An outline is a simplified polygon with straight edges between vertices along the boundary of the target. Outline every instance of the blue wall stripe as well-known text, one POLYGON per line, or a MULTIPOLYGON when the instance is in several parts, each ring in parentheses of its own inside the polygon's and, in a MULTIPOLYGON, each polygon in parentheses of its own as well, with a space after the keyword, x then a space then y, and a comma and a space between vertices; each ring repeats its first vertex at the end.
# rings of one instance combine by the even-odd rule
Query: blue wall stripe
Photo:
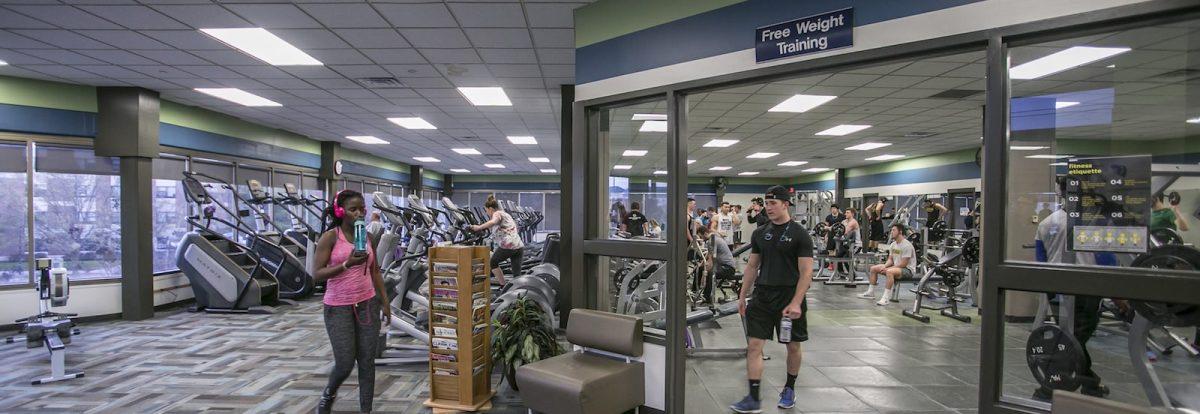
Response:
POLYGON ((88 137, 95 137, 97 130, 95 113, 58 109, 6 104, 0 104, 0 131, 53 135, 88 137))
POLYGON ((846 188, 860 188, 907 184, 945 181, 981 178, 980 167, 973 162, 962 163, 892 172, 852 177, 846 177, 846 188))
POLYGON ((255 142, 233 137, 165 123, 160 123, 159 140, 161 145, 183 148, 214 153, 281 163, 314 168, 320 168, 320 155, 264 143, 255 142))
POLYGON ((407 173, 389 170, 366 164, 359 163, 347 160, 342 160, 343 168, 343 173, 370 177, 402 183, 408 183, 410 180, 410 175, 407 173))
POLYGON ((444 188, 443 182, 438 180, 433 179, 426 177, 422 177, 422 183, 424 186, 440 190, 444 188))
POLYGON ((519 191, 525 190, 532 191, 537 191, 560 190, 560 182, 496 182, 492 181, 488 182, 465 182, 455 181, 453 184, 453 190, 458 191, 483 190, 506 190, 510 191, 514 190, 519 191))
POLYGON ((787 185, 786 187, 795 189, 795 191, 833 191, 835 188, 835 180, 826 180, 824 181, 820 181, 801 183, 787 185))
POLYGON ((576 49, 575 81, 580 84, 636 72, 747 49, 755 48, 754 32, 756 28, 798 18, 854 6, 855 27, 929 12, 976 2, 983 0, 931 0, 909 1, 879 0, 836 0, 814 1, 779 0, 751 0, 713 10, 576 49))

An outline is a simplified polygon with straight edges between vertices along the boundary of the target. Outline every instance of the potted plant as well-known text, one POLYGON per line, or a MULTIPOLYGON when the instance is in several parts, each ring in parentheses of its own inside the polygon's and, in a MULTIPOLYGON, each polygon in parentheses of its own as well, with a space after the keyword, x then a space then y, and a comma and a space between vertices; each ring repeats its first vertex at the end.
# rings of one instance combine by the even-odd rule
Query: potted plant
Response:
POLYGON ((495 317, 493 323, 492 346, 493 362, 504 366, 504 376, 515 391, 518 387, 515 380, 516 370, 519 366, 555 356, 562 352, 548 317, 538 304, 522 295, 495 317))

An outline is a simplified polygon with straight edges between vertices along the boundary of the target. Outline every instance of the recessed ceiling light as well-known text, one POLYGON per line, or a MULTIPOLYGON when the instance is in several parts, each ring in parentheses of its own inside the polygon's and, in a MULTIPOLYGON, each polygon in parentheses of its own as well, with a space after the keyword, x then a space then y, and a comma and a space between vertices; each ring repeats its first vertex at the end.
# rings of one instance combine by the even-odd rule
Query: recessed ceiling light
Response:
POLYGON ((800 171, 803 172, 808 173, 819 172, 823 172, 831 170, 831 168, 817 167, 815 168, 808 168, 800 171))
POLYGON ((786 167, 797 166, 803 165, 809 163, 806 161, 789 161, 778 164, 778 166, 782 166, 786 167))
POLYGON ((1027 156, 1024 158, 1037 159, 1059 159, 1072 157, 1074 155, 1064 155, 1042 154, 1034 155, 1027 156))
POLYGON ((1195 117, 1197 118, 1187 119, 1186 122, 1189 123, 1196 124, 1200 124, 1200 117, 1195 117))
POLYGON ((1012 79, 1034 79, 1063 71, 1132 50, 1126 47, 1100 47, 1076 46, 1052 54, 1011 68, 1009 72, 1012 79))
POLYGON ((667 132, 668 127, 667 125, 667 121, 645 121, 639 129, 639 132, 667 132))
POLYGON ((688 159, 687 162, 688 165, 695 163, 697 160, 692 159, 688 159))
POLYGON ((554 169, 540 169, 540 172, 545 173, 556 173, 558 172, 554 169))
POLYGON ((723 171, 731 169, 733 167, 725 166, 715 166, 708 169, 711 171, 723 171))
POLYGON ((477 149, 473 148, 453 148, 452 150, 458 154, 467 155, 482 155, 477 149))
POLYGON ((614 165, 613 168, 615 170, 628 170, 632 168, 632 167, 633 166, 629 165, 617 164, 619 165, 614 165))
POLYGON ((876 149, 893 145, 890 143, 879 143, 869 142, 845 148, 845 150, 850 150, 863 151, 876 149))
POLYGON ((703 145, 703 147, 710 147, 723 148, 731 146, 739 142, 739 140, 721 139, 713 139, 703 145))
POLYGON ((864 159, 870 161, 883 161, 903 158, 906 156, 902 155, 885 154, 877 156, 864 159))
POLYGON ((760 172, 752 171, 748 171, 746 172, 741 172, 737 175, 742 176, 749 176, 758 175, 759 173, 760 172))
POLYGON ((2 60, 0 60, 0 66, 4 66, 9 64, 8 63, 2 60))
POLYGON ((758 152, 747 156, 746 158, 755 159, 763 159, 773 157, 779 155, 779 153, 771 152, 758 152))
POLYGON ((1056 101, 1055 105, 1055 109, 1061 109, 1073 106, 1079 105, 1080 103, 1081 102, 1067 101, 1056 101))
POLYGON ((845 125, 839 125, 816 133, 816 135, 823 136, 842 136, 870 128, 870 125, 845 125))
POLYGON ((254 94, 235 88, 195 88, 196 91, 215 97, 246 106, 253 107, 278 107, 283 105, 278 103, 254 94))
POLYGON ((549 163, 550 159, 546 157, 530 157, 527 159, 531 162, 538 163, 549 163))
POLYGON ((1010 146, 1010 150, 1023 151, 1040 150, 1048 148, 1049 147, 1043 146, 1010 146))
POLYGON ((470 171, 471 170, 456 168, 451 169, 452 172, 461 173, 469 173, 470 171))
POLYGON ((828 102, 836 98, 836 96, 810 95, 798 94, 789 98, 777 105, 769 109, 768 112, 781 112, 802 113, 828 102))
POLYGON ((299 65, 323 65, 321 62, 280 38, 265 29, 259 28, 208 28, 200 31, 228 45, 267 63, 278 66, 299 65))
POLYGON ((488 168, 500 169, 504 169, 506 167, 502 164, 494 163, 491 163, 483 165, 488 168))
POLYGON ((532 136, 508 136, 507 138, 512 144, 519 145, 537 145, 537 140, 532 136))
POLYGON ((665 121, 668 119, 666 114, 634 114, 631 120, 636 121, 648 121, 652 120, 661 121, 665 121))
POLYGON ((648 151, 644 150, 625 150, 622 155, 622 156, 633 157, 639 157, 644 156, 646 155, 648 151))
POLYGON ((1054 166, 1066 166, 1069 164, 1065 162, 1054 162, 1056 163, 1051 163, 1047 165, 1054 166))
POLYGON ((407 129, 422 130, 433 130, 437 129, 435 126, 419 117, 397 117, 395 118, 387 118, 389 121, 407 129))
POLYGON ((668 172, 664 170, 657 170, 652 173, 655 175, 666 175, 668 172))
POLYGON ((464 97, 474 105, 479 106, 512 106, 512 104, 502 87, 459 87, 458 90, 464 97))
POLYGON ((440 162, 440 160, 434 157, 414 157, 413 159, 417 161, 422 162, 435 163, 440 162))
POLYGON ((388 141, 383 140, 373 136, 346 136, 347 139, 361 143, 366 144, 388 144, 388 141))

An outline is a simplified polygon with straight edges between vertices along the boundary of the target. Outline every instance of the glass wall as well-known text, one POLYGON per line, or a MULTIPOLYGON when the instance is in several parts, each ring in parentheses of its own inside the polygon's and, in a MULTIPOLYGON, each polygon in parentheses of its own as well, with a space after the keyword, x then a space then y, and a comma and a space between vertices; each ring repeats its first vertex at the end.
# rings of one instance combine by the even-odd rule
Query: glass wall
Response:
POLYGON ((153 203, 154 216, 152 225, 154 237, 153 246, 153 272, 158 273, 169 272, 177 270, 175 253, 178 243, 190 229, 186 219, 190 210, 190 204, 184 193, 182 182, 182 172, 188 168, 186 158, 176 157, 160 153, 160 157, 152 160, 153 194, 153 203))
MULTIPOLYGON (((272 197, 279 197, 285 195, 285 184, 291 184, 299 191, 301 178, 299 173, 275 169, 272 176, 271 185, 269 192, 272 197)), ((301 206, 285 206, 278 204, 274 204, 271 209, 272 219, 277 226, 284 229, 295 228, 300 223, 295 223, 292 215, 288 213, 285 209, 290 209, 296 214, 303 218, 301 206)))
POLYGON ((90 148, 77 148, 37 145, 35 149, 34 200, 34 253, 36 257, 51 257, 72 271, 72 279, 79 280, 119 278, 121 253, 119 164, 116 158, 95 156, 90 148))
POLYGON ((606 238, 642 238, 663 241, 658 235, 669 221, 661 210, 665 208, 666 190, 665 178, 667 159, 667 117, 665 99, 601 110, 600 132, 606 147, 601 150, 606 153, 604 170, 607 180, 602 186, 606 189, 608 211, 606 227, 603 231, 606 238), (657 216, 648 216, 646 193, 652 194, 651 199, 659 211, 657 216), (654 219, 656 226, 649 224, 650 219, 654 219), (636 202, 638 214, 633 214, 636 202))
POLYGON ((0 143, 0 187, 7 190, 8 194, 0 199, 0 222, 5 223, 0 229, 0 286, 30 283, 29 256, 28 196, 27 153, 27 145, 14 143, 0 143))
POLYGON ((482 207, 487 198, 494 195, 500 200, 513 200, 523 206, 530 207, 539 212, 544 216, 542 223, 538 226, 538 232, 544 233, 561 231, 560 192, 521 192, 517 193, 507 192, 497 192, 482 190, 460 190, 454 192, 451 198, 459 207, 482 207))

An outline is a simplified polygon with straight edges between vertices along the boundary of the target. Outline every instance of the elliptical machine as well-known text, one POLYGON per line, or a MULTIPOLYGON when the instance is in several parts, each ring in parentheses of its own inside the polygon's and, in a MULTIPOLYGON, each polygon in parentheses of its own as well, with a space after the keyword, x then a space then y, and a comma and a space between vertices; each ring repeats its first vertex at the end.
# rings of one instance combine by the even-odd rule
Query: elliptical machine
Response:
POLYGON ((4 343, 12 343, 24 340, 28 349, 44 346, 51 356, 51 376, 32 379, 31 384, 37 385, 83 377, 84 373, 80 371, 67 372, 65 360, 66 356, 66 345, 71 343, 72 336, 80 333, 71 318, 78 315, 71 313, 57 313, 49 310, 53 307, 65 307, 69 296, 69 279, 67 270, 63 268, 51 268, 51 258, 37 258, 34 263, 39 275, 34 287, 39 293, 39 314, 16 320, 22 326, 20 331, 23 335, 7 337, 4 343))

